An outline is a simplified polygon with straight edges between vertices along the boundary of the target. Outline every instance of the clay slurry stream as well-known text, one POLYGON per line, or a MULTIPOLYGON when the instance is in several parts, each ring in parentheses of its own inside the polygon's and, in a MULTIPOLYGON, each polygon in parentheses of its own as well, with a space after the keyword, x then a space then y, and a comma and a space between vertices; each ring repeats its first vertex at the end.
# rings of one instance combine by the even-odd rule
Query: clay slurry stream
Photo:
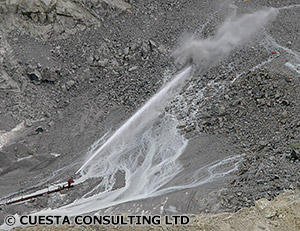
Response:
POLYGON ((194 171, 189 171, 185 177, 186 180, 175 185, 169 183, 185 170, 179 159, 189 142, 176 130, 177 122, 175 117, 164 112, 164 108, 171 99, 182 90, 185 83, 192 77, 194 72, 203 73, 223 60, 237 47, 244 43, 268 22, 276 17, 278 11, 274 8, 227 19, 219 28, 214 37, 202 40, 193 38, 183 43, 174 54, 177 63, 187 66, 181 71, 130 118, 112 135, 100 147, 96 145, 88 155, 86 160, 82 166, 77 172, 77 185, 89 179, 98 179, 100 183, 90 188, 89 192, 68 205, 55 209, 49 209, 38 212, 35 214, 61 214, 76 215, 91 212, 123 203, 158 196, 173 191, 195 187, 226 175, 237 169, 240 156, 232 156, 207 165, 194 171))

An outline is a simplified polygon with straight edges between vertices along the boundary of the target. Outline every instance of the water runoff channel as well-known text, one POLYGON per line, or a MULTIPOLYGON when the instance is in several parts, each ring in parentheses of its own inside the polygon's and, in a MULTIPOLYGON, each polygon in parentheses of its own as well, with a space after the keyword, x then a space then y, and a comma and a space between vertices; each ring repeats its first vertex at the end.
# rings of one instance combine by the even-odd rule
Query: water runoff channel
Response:
POLYGON ((111 136, 107 134, 96 142, 90 150, 84 163, 76 173, 76 187, 88 180, 95 179, 102 179, 97 185, 90 188, 89 192, 77 199, 71 203, 55 209, 48 209, 37 212, 32 215, 66 215, 73 216, 92 212, 129 202, 160 196, 172 192, 199 186, 223 177, 237 170, 241 155, 233 155, 208 164, 194 171, 188 171, 184 177, 185 181, 170 185, 173 179, 185 170, 179 159, 184 152, 189 143, 187 139, 177 131, 178 122, 176 117, 165 112, 166 105, 181 91, 184 84, 192 78, 195 72, 205 73, 210 68, 226 58, 235 48, 264 26, 266 22, 275 17, 278 12, 274 9, 268 9, 228 20, 222 24, 213 38, 191 41, 181 47, 185 50, 179 53, 184 55, 181 60, 189 59, 195 61, 186 66, 180 71, 167 83, 118 129, 111 136), (123 187, 113 188, 117 180, 117 176, 121 171, 124 176, 123 187), (199 52, 193 56, 194 51, 199 52))

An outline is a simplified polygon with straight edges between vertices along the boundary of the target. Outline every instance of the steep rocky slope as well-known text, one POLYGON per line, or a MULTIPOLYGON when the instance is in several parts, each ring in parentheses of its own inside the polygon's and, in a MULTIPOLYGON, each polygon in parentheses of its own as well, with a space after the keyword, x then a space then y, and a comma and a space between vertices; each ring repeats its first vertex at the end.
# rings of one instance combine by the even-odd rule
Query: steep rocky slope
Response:
MULTIPOLYGON (((240 211, 226 222, 226 215, 195 216, 200 222, 204 219, 207 225, 199 227, 215 230, 231 225, 237 230, 244 221, 251 228, 252 223, 241 216, 252 216, 256 221, 264 223, 260 229, 285 230, 294 218, 295 231, 298 223, 299 212, 296 208, 299 192, 279 196, 270 206, 281 206, 284 215, 267 218, 260 214, 258 205, 247 210, 241 208, 253 206, 256 200, 263 198, 271 200, 286 190, 295 190, 299 189, 300 137, 300 81, 299 74, 300 54, 298 25, 300 6, 298 0, 274 1, 267 0, 235 1, 227 2, 216 0, 161 1, 81 0, 33 0, 29 1, 15 0, 0 0, 0 198, 8 200, 11 193, 15 196, 47 186, 58 180, 67 180, 66 171, 72 175, 82 163, 84 155, 92 144, 108 131, 114 131, 165 83, 180 68, 173 64, 172 52, 188 34, 201 38, 213 36, 220 23, 229 15, 247 13, 266 7, 276 7, 280 11, 276 20, 249 40, 245 45, 234 50, 230 57, 205 73, 196 73, 180 94, 167 106, 166 111, 176 116, 179 121, 178 128, 196 149, 203 148, 200 136, 206 134, 213 147, 204 147, 205 151, 214 152, 221 147, 228 153, 242 154, 243 158, 237 172, 220 184, 221 190, 214 186, 204 193, 200 187, 180 192, 181 198, 170 203, 183 200, 189 201, 189 206, 178 206, 180 213, 223 212, 240 211), (213 221, 222 222, 213 226, 213 221)), ((1 208, 0 224, 6 214, 20 213, 50 207, 55 198, 45 198, 31 203, 1 208)), ((261 206, 267 201, 261 200, 261 206)))

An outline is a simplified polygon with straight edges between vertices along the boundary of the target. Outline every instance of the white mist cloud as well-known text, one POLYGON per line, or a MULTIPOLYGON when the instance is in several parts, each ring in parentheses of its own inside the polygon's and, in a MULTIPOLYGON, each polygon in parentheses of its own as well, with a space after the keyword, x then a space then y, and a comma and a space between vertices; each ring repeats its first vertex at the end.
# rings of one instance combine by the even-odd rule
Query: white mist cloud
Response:
POLYGON ((269 8, 271 9, 258 11, 250 14, 246 14, 239 17, 232 17, 226 20, 218 29, 214 37, 203 39, 196 39, 192 38, 185 40, 177 50, 173 54, 176 64, 183 65, 190 62, 198 68, 208 68, 218 63, 229 55, 231 51, 248 40, 256 32, 263 27, 269 22, 274 20, 278 14, 278 10, 273 8, 269 8))

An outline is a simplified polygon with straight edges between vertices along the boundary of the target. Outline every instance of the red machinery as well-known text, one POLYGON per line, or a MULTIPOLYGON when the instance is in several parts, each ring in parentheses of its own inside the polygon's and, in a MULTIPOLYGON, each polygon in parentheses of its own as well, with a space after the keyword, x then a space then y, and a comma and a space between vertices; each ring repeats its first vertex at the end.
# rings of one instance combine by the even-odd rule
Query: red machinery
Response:
POLYGON ((15 200, 7 202, 3 204, 0 204, 0 206, 5 205, 9 205, 29 200, 46 195, 47 194, 51 194, 57 192, 74 187, 72 184, 73 183, 74 183, 73 177, 72 177, 66 182, 68 183, 67 186, 63 185, 63 187, 59 187, 53 190, 45 192, 40 193, 35 195, 30 195, 32 196, 25 197, 15 200))

